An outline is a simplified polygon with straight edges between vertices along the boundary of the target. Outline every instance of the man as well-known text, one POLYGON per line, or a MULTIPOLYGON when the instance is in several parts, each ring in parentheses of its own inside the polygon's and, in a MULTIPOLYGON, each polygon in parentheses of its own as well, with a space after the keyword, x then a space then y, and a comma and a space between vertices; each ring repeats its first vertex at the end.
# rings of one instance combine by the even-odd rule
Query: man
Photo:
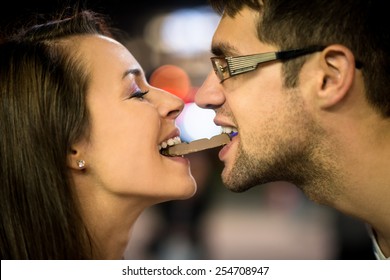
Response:
POLYGON ((390 102, 389 17, 381 1, 340 0, 252 0, 234 1, 210 0, 211 5, 223 15, 212 39, 212 51, 214 56, 211 60, 214 70, 207 78, 196 96, 196 103, 201 107, 216 110, 215 122, 225 132, 239 132, 220 152, 219 157, 225 166, 222 175, 223 182, 232 191, 241 192, 257 185, 275 181, 288 181, 295 184, 312 200, 318 203, 331 206, 347 214, 358 218, 370 225, 377 258, 390 258, 390 102))

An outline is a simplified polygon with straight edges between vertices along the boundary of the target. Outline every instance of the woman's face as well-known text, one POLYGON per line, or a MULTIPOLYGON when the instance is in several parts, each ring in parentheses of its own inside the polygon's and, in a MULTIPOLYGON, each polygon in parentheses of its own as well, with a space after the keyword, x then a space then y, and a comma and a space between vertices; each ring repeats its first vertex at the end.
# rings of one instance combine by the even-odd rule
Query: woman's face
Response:
POLYGON ((81 55, 85 60, 91 72, 90 87, 86 97, 91 119, 91 128, 89 137, 75 145, 73 157, 85 160, 85 168, 82 173, 83 183, 87 183, 92 190, 98 190, 120 196, 141 197, 154 203, 174 199, 184 199, 192 196, 196 189, 196 184, 190 172, 189 160, 182 157, 165 157, 160 154, 158 146, 164 141, 179 136, 179 131, 175 124, 175 120, 182 110, 184 104, 178 97, 149 85, 139 64, 126 48, 118 42, 103 36, 82 36, 80 47, 81 55))

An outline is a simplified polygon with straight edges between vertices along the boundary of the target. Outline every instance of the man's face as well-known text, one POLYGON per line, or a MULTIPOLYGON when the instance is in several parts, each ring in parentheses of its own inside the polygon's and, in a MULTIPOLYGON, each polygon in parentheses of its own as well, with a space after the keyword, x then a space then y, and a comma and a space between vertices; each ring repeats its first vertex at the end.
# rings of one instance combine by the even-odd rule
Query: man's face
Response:
MULTIPOLYGON (((223 182, 233 191, 244 191, 253 186, 274 181, 288 181, 298 184, 304 184, 306 175, 310 176, 310 169, 317 173, 316 164, 312 162, 317 139, 320 139, 321 132, 315 124, 305 101, 298 89, 287 89, 283 87, 282 70, 282 62, 276 61, 262 64, 254 71, 231 77, 221 83, 214 71, 211 72, 198 92, 195 100, 198 105, 204 108, 214 109, 216 113, 215 122, 219 126, 236 128, 239 134, 226 146, 219 153, 220 160, 224 162, 225 167, 222 173, 223 182)), ((212 40, 212 50, 215 56, 226 57, 278 51, 277 47, 260 42, 257 36, 257 13, 247 8, 245 8, 233 18, 226 15, 222 18, 212 40)))

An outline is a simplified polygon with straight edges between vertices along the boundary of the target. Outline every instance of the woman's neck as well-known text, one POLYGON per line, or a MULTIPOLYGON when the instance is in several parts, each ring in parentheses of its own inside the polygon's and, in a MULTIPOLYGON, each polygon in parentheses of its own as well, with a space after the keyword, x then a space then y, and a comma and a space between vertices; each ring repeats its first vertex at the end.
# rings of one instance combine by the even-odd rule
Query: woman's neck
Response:
POLYGON ((97 252, 95 256, 96 259, 122 259, 130 239, 133 226, 141 213, 152 204, 133 199, 117 197, 110 199, 106 197, 102 200, 94 203, 89 203, 89 207, 83 207, 84 217, 92 239, 97 252))

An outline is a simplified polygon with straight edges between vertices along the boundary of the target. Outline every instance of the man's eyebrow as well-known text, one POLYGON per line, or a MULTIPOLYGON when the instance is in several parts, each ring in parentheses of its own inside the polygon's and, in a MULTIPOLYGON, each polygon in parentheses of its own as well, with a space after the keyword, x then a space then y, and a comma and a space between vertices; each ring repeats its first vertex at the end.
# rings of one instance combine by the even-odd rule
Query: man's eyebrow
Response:
POLYGON ((211 50, 212 54, 216 56, 234 56, 238 54, 238 52, 236 48, 230 44, 228 43, 216 43, 218 44, 213 44, 211 50))
POLYGON ((123 79, 128 75, 130 74, 135 76, 137 77, 141 76, 143 72, 142 71, 141 69, 137 68, 132 68, 127 70, 123 73, 122 78, 123 79))

